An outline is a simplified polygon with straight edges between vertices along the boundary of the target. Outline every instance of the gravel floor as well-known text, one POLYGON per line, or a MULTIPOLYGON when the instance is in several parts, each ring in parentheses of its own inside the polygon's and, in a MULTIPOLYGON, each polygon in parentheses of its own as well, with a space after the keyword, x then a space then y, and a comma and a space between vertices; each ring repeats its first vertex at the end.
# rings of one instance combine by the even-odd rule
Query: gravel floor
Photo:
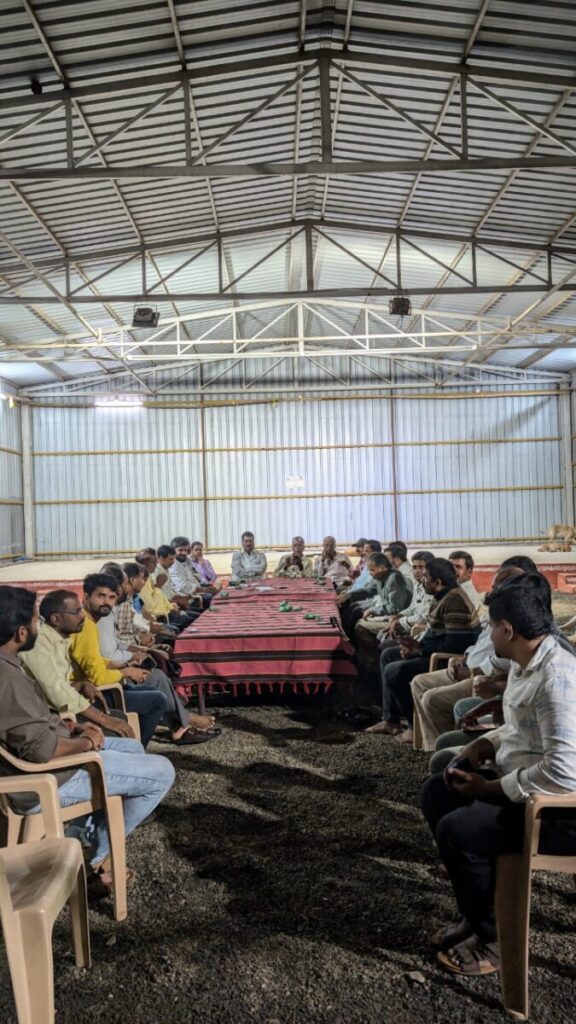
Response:
MULTIPOLYGON (((157 744, 153 749, 171 755, 178 769, 176 785, 154 821, 129 840, 129 861, 139 876, 130 892, 128 921, 116 926, 105 904, 91 914, 93 968, 88 973, 74 968, 64 914, 56 926, 54 940, 58 1024, 91 1024, 96 1021, 156 1024, 301 1024, 364 1024, 426 1020, 449 1024, 504 1021, 497 980, 458 981, 437 970, 426 939, 431 929, 455 916, 448 883, 438 876, 433 847, 417 808, 418 791, 426 770, 427 756, 402 748, 390 739, 311 725, 305 712, 276 705, 230 707, 222 712, 223 736, 205 746, 183 750, 157 744)), ((575 925, 576 891, 569 877, 547 875, 536 881, 532 922, 532 1020, 542 1024, 567 1020, 576 1005, 575 925)), ((16 1024, 3 952, 0 962, 0 1003, 2 1024, 16 1024)))

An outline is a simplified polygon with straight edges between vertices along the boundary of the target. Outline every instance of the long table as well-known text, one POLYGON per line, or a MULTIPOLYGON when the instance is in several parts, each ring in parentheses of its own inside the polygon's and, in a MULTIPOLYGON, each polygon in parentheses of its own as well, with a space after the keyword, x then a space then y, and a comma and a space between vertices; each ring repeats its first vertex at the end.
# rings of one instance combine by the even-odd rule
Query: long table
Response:
POLYGON ((201 701, 205 691, 231 690, 234 695, 278 687, 281 693, 287 686, 294 692, 309 694, 328 692, 334 683, 351 683, 356 677, 353 648, 343 632, 335 593, 331 583, 322 588, 312 580, 268 579, 239 588, 227 588, 227 596, 217 595, 213 600, 211 608, 176 639, 175 656, 181 667, 178 689, 188 697, 195 689, 201 701), (281 611, 279 607, 284 601, 301 610, 281 611), (321 620, 304 618, 306 613, 318 614, 321 620))

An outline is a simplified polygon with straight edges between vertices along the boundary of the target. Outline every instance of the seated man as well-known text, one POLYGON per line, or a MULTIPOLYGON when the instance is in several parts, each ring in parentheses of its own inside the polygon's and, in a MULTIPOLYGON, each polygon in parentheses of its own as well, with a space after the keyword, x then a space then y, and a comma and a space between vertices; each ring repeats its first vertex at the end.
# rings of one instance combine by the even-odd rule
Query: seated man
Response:
POLYGON ((197 614, 179 607, 178 603, 168 599, 165 594, 155 581, 155 574, 158 563, 158 558, 156 552, 153 548, 143 548, 135 557, 135 561, 144 569, 147 574, 144 585, 139 593, 144 606, 145 613, 151 616, 158 621, 163 621, 175 627, 178 631, 182 631, 195 620, 197 614))
MULTIPOLYGON (((434 750, 437 738, 453 728, 453 710, 457 701, 474 695, 483 700, 502 695, 510 664, 496 657, 492 641, 489 620, 485 619, 477 639, 459 659, 454 659, 447 667, 431 673, 427 672, 416 675, 410 683, 414 705, 414 721, 418 723, 418 745, 424 750, 434 750)), ((499 568, 492 582, 493 590, 502 585, 506 580, 522 573, 521 569, 514 567, 499 568)))
POLYGON ((242 550, 234 553, 231 561, 232 580, 245 582, 260 579, 266 575, 267 567, 267 562, 265 554, 256 550, 254 533, 246 530, 241 536, 242 550))
POLYGON ((322 551, 320 555, 316 557, 314 564, 314 575, 320 578, 331 580, 338 589, 349 582, 352 566, 348 557, 336 550, 336 540, 332 535, 324 538, 322 551))
POLYGON ((385 649, 380 657, 380 671, 382 687, 382 720, 367 731, 396 735, 401 732, 401 719, 408 721, 408 729, 403 733, 402 741, 411 743, 413 739, 412 729, 413 705, 410 683, 415 676, 427 670, 431 654, 437 651, 463 652, 470 644, 474 643, 480 630, 478 615, 465 594, 458 585, 455 570, 447 559, 437 558, 427 563, 423 576, 423 582, 426 590, 434 599, 429 616, 427 629, 418 639, 406 636, 401 638, 397 647, 385 649))
POLYGON ((57 590, 46 595, 40 605, 40 615, 44 621, 38 631, 35 644, 30 650, 20 651, 19 658, 27 673, 39 684, 50 707, 60 715, 69 714, 75 715, 79 723, 94 723, 107 735, 134 738, 132 730, 124 716, 118 717, 119 713, 111 714, 103 696, 87 679, 71 684, 72 666, 69 653, 70 637, 82 629, 85 613, 81 602, 73 591, 57 590))
POLYGON ((411 590, 414 584, 414 577, 412 567, 407 557, 407 548, 403 541, 395 541, 384 548, 384 553, 395 569, 404 575, 411 590))
POLYGON ((312 558, 304 555, 305 547, 304 539, 300 536, 295 536, 292 540, 292 549, 290 553, 286 554, 281 557, 273 574, 275 577, 306 578, 314 576, 314 567, 312 558))
POLYGON ((116 599, 117 583, 113 576, 94 574, 86 577, 84 581, 84 610, 86 614, 81 630, 72 636, 70 650, 75 679, 86 678, 96 686, 101 686, 111 683, 119 683, 124 687, 126 708, 139 714, 143 742, 146 746, 161 719, 170 729, 172 742, 178 745, 188 745, 206 742, 216 736, 220 730, 215 730, 213 717, 197 715, 187 712, 168 677, 156 667, 150 671, 135 666, 126 666, 122 669, 110 668, 101 652, 97 621, 111 614, 116 599), (154 714, 147 714, 143 702, 148 705, 152 702, 154 714))
POLYGON ((458 583, 469 598, 473 606, 477 609, 481 607, 482 603, 482 599, 476 590, 472 581, 472 576, 474 568, 474 561, 471 555, 467 551, 457 550, 450 554, 449 559, 454 567, 456 572, 458 583))
POLYGON ((425 626, 434 597, 426 592, 422 579, 426 565, 435 557, 430 551, 417 551, 411 558, 414 583, 411 604, 399 615, 392 616, 388 621, 383 631, 380 641, 388 639, 392 641, 401 636, 410 634, 413 627, 421 625, 425 626))
POLYGON ((169 572, 176 560, 176 549, 170 545, 160 545, 156 552, 157 558, 157 565, 152 575, 155 585, 160 588, 165 597, 180 610, 190 615, 198 615, 202 609, 198 595, 198 579, 193 580, 196 588, 196 594, 190 595, 177 593, 175 589, 169 572))
POLYGON ((358 651, 358 657, 365 668, 371 668, 377 657, 378 651, 378 637, 389 617, 397 615, 410 605, 412 593, 404 575, 392 567, 391 563, 383 553, 374 553, 369 556, 367 565, 375 587, 375 592, 368 606, 362 613, 354 628, 354 636, 358 651))
POLYGON ((359 559, 358 563, 352 569, 350 576, 351 580, 356 580, 364 570, 366 559, 364 552, 365 547, 369 540, 365 538, 359 538, 345 553, 350 557, 358 557, 359 559))
POLYGON ((373 597, 375 592, 375 588, 372 577, 369 570, 368 559, 372 553, 382 553, 382 546, 380 542, 376 540, 366 540, 363 547, 361 560, 357 569, 361 566, 360 572, 353 571, 351 575, 352 582, 350 586, 339 594, 337 600, 339 605, 343 605, 349 602, 357 601, 373 597))
POLYGON ((189 539, 183 536, 179 536, 172 539, 170 546, 174 551, 174 557, 170 561, 168 567, 168 577, 173 591, 180 597, 187 598, 189 603, 193 600, 199 603, 201 590, 201 581, 198 573, 190 561, 191 545, 189 539))
MULTIPOLYGON (((422 788, 421 805, 451 880, 461 920, 433 936, 440 964, 452 973, 473 976, 498 971, 500 964, 494 913, 494 892, 497 857, 502 853, 520 853, 524 844, 524 806, 531 794, 567 794, 576 791, 576 659, 561 648, 551 633, 552 621, 547 588, 541 575, 530 574, 511 579, 487 596, 495 654, 512 662, 503 701, 504 725, 468 744, 445 773, 432 776, 422 788)), ((572 809, 548 811, 542 820, 539 853, 574 857, 576 853, 576 817, 572 809)))
MULTIPOLYGON (((130 738, 105 738, 100 728, 93 722, 69 726, 49 707, 42 689, 20 666, 19 655, 33 650, 38 629, 38 616, 35 610, 36 594, 23 588, 0 586, 0 744, 15 757, 38 764, 70 755, 97 751, 101 757, 108 794, 122 796, 126 836, 151 814, 172 786, 175 775, 171 762, 164 757, 146 754, 141 744, 130 738)), ((70 768, 54 771, 61 806, 68 806, 91 799, 91 779, 86 770, 70 768)), ((90 856, 91 864, 96 868, 110 853, 108 834, 101 811, 94 815, 95 832, 90 856)), ((18 813, 36 813, 40 810, 35 794, 16 794, 11 800, 18 813)), ((5 777, 14 774, 13 767, 0 757, 0 774, 5 777)), ((101 875, 101 880, 109 886, 111 880, 101 875)))
POLYGON ((202 593, 208 596, 213 595, 222 589, 222 584, 218 579, 217 574, 210 562, 204 555, 202 542, 196 541, 192 543, 189 559, 192 567, 200 581, 202 593))

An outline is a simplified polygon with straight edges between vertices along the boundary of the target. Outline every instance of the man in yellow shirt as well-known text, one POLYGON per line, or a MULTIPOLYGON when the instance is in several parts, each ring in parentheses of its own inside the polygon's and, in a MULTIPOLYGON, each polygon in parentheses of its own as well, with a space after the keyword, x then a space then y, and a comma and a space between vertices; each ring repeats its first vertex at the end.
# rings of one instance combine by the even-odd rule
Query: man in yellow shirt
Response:
POLYGON ((87 680, 78 681, 76 687, 71 683, 72 667, 69 650, 71 636, 82 630, 85 614, 81 601, 73 591, 57 590, 46 595, 40 605, 40 614, 44 621, 39 629, 35 645, 31 650, 20 653, 20 659, 28 674, 38 682, 51 708, 61 714, 73 714, 81 721, 93 722, 106 733, 134 739, 134 735, 125 718, 115 717, 108 713, 104 695, 98 692, 98 688, 87 680))
POLYGON ((158 558, 155 550, 151 548, 144 548, 135 557, 136 563, 142 567, 143 572, 148 574, 144 585, 140 592, 140 596, 146 612, 158 618, 165 619, 180 631, 184 629, 198 617, 198 612, 190 612, 182 610, 177 602, 169 600, 155 581, 155 574, 158 563, 158 558))
POLYGON ((150 672, 137 666, 128 665, 121 668, 111 668, 101 654, 97 621, 110 615, 116 600, 117 584, 114 577, 103 574, 91 574, 84 579, 84 610, 86 614, 81 631, 72 636, 70 651, 76 678, 86 678, 96 686, 103 686, 110 683, 122 683, 127 711, 135 711, 139 714, 142 742, 145 747, 161 720, 170 728, 172 742, 178 745, 188 745, 206 742, 219 734, 212 716, 189 713, 179 699, 168 677, 157 668, 150 672))

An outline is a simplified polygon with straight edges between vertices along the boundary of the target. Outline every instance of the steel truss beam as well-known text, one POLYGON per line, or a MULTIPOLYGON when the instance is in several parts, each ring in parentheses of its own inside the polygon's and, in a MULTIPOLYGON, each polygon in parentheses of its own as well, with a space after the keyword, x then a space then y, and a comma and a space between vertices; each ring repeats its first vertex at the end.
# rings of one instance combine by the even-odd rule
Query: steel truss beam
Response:
POLYGON ((65 180, 71 182, 86 180, 130 180, 189 179, 295 177, 312 175, 333 177, 417 173, 437 174, 477 172, 489 170, 533 170, 571 168, 576 166, 576 154, 529 157, 484 157, 461 159, 354 160, 330 162, 318 161, 294 162, 259 162, 243 163, 175 165, 150 164, 129 166, 85 167, 5 167, 0 170, 0 181, 65 180))
POLYGON ((346 222, 318 221, 289 221, 265 230, 261 228, 244 231, 217 232, 195 237, 186 247, 182 239, 144 246, 130 245, 101 251, 97 258, 94 253, 35 261, 33 265, 21 255, 18 263, 0 264, 0 274, 9 275, 25 272, 29 274, 0 290, 0 305, 43 305, 63 301, 76 304, 94 303, 93 284, 111 276, 134 259, 140 279, 139 290, 127 294, 119 291, 97 292, 101 303, 128 302, 228 301, 232 292, 236 300, 251 301, 313 297, 351 298, 364 295, 392 296, 400 292, 406 295, 523 293, 571 290, 565 270, 567 265, 576 269, 576 247, 511 241, 505 238, 448 234, 439 236, 431 232, 401 228, 389 229, 346 222), (314 240, 337 249, 374 275, 363 287, 319 288, 314 267, 314 240), (289 247, 292 260, 299 258, 305 273, 306 289, 250 289, 249 276, 284 247, 289 247), (438 265, 446 272, 437 285, 403 286, 411 271, 413 250, 428 260, 431 268, 438 265), (237 275, 232 272, 235 243, 254 236, 262 238, 263 252, 237 275), (513 283, 500 285, 491 278, 482 279, 478 253, 488 254, 504 268, 511 266, 518 272, 513 283), (196 268, 193 263, 216 247, 218 259, 204 270, 203 278, 210 271, 213 277, 212 286, 201 292, 193 291, 196 268), (446 252, 438 246, 452 243, 462 247, 462 255, 469 250, 471 277, 445 262, 446 252), (154 261, 159 252, 179 252, 180 264, 161 275, 154 261), (367 237, 375 238, 375 267, 355 251, 359 236, 364 244, 367 237), (49 293, 41 296, 26 294, 23 287, 36 280, 46 284, 49 293), (168 290, 166 282, 185 271, 190 276, 178 292, 168 290), (71 288, 69 275, 78 267, 85 280, 71 288), (514 257, 526 253, 532 258, 530 267, 521 267, 514 257), (233 262, 227 266, 228 282, 220 269, 231 256, 233 262), (57 289, 50 284, 50 275, 60 274, 57 289), (148 255, 156 272, 155 280, 147 263, 148 255), (540 259, 539 273, 532 269, 532 263, 540 259), (292 248, 299 238, 301 242, 301 252, 292 248), (387 273, 381 270, 385 256, 387 273), (83 263, 91 269, 89 274, 82 267, 83 263), (242 291, 236 286, 243 280, 242 291))
POLYGON ((328 51, 324 48, 250 59, 205 64, 186 70, 139 76, 135 73, 128 78, 109 78, 102 82, 88 85, 63 88, 46 88, 42 95, 36 96, 21 92, 0 98, 0 111, 62 103, 68 98, 79 103, 84 100, 121 95, 145 88, 150 89, 187 82, 190 86, 216 79, 222 79, 228 83, 236 76, 270 72, 277 75, 279 69, 288 69, 313 64, 328 52, 331 59, 349 67, 419 73, 444 79, 455 77, 473 78, 498 83, 514 82, 528 86, 538 85, 553 88, 576 88, 576 75, 568 73, 479 66, 469 62, 428 60, 400 55, 356 52, 331 46, 328 51))
MULTIPOLYGON (((88 179, 120 180, 129 179, 153 179, 300 176, 315 175, 323 177, 382 174, 471 172, 487 170, 570 168, 576 166, 576 146, 548 126, 543 125, 478 80, 483 75, 461 63, 451 75, 448 65, 443 66, 444 79, 460 83, 461 144, 456 147, 396 103, 386 92, 386 85, 375 87, 350 71, 350 54, 324 49, 309 59, 309 55, 299 54, 297 74, 272 91, 259 105, 244 115, 211 142, 193 154, 191 145, 190 96, 191 73, 185 69, 171 76, 166 91, 146 103, 152 78, 145 80, 149 90, 141 90, 142 106, 138 112, 75 158, 74 151, 72 108, 83 96, 82 90, 66 89, 48 94, 52 109, 62 103, 66 122, 66 141, 60 166, 21 166, 0 168, 0 180, 14 181, 63 179, 71 182, 88 179), (269 162, 261 160, 232 163, 207 162, 206 158, 280 98, 298 88, 302 80, 311 74, 316 78, 320 103, 320 158, 300 162, 295 154, 292 161, 269 162), (434 157, 429 146, 423 158, 398 159, 342 160, 333 156, 333 120, 331 96, 331 69, 338 75, 337 105, 344 79, 348 80, 431 142, 448 152, 450 159, 434 157), (87 161, 180 91, 183 95, 185 113, 184 138, 186 157, 184 163, 173 165, 152 162, 133 166, 87 165, 87 161), (567 152, 537 155, 491 156, 470 155, 468 140, 470 86, 523 123, 535 128, 567 152)), ((41 106, 32 117, 11 132, 21 134, 42 118, 41 106)), ((63 75, 31 10, 30 15, 58 72, 63 75)), ((564 90, 575 84, 567 77, 561 79, 564 90)), ((124 89, 135 92, 132 81, 124 84, 124 89)), ((371 67, 373 62, 368 60, 363 68, 371 67)))
MULTIPOLYGON (((465 353, 476 361, 502 349, 539 349, 549 347, 540 338, 550 335, 550 324, 537 321, 524 321, 519 327, 512 319, 501 317, 478 317, 471 322, 462 314, 439 314, 425 310, 415 312, 416 325, 406 332, 396 318, 391 318, 382 306, 347 302, 323 302, 309 298, 305 301, 258 303, 216 311, 208 311, 166 321, 157 329, 135 342, 128 326, 100 331, 97 339, 76 334, 61 339, 12 344, 8 350, 0 350, 0 362, 15 362, 31 349, 38 363, 94 362, 94 353, 104 349, 109 356, 122 359, 125 366, 136 363, 178 366, 215 362, 312 358, 352 356, 374 359, 421 361, 465 353), (251 335, 243 326, 249 314, 268 321, 251 335), (347 329, 346 323, 360 317, 360 330, 347 329), (314 326, 314 333, 303 331, 305 321, 314 326), (298 324, 298 333, 293 333, 293 324, 298 324), (449 345, 455 337, 459 344, 449 345)), ((576 348, 576 325, 562 329, 571 339, 565 347, 576 348)), ((560 379, 558 374, 539 374, 544 379, 560 379)), ((458 362, 452 360, 452 366, 460 369, 458 362)))
MULTIPOLYGON (((364 235, 377 235, 383 238, 417 239, 425 241, 491 248, 502 248, 533 253, 551 254, 552 258, 576 259, 576 246, 557 244, 544 241, 539 242, 518 240, 509 236, 499 236, 452 231, 445 232, 378 225, 371 222, 340 220, 330 218, 312 219, 295 218, 270 225, 265 225, 159 238, 140 243, 120 242, 114 245, 90 250, 69 250, 68 257, 35 257, 34 263, 37 268, 46 271, 64 270, 71 265, 94 264, 100 261, 114 260, 131 255, 137 256, 177 252, 195 245, 213 245, 220 241, 225 242, 291 231, 303 227, 321 231, 341 231, 364 235)), ((20 272, 26 269, 23 262, 7 262, 0 262, 0 273, 11 274, 20 272)), ((526 229, 530 234, 531 226, 527 218, 526 229)))

